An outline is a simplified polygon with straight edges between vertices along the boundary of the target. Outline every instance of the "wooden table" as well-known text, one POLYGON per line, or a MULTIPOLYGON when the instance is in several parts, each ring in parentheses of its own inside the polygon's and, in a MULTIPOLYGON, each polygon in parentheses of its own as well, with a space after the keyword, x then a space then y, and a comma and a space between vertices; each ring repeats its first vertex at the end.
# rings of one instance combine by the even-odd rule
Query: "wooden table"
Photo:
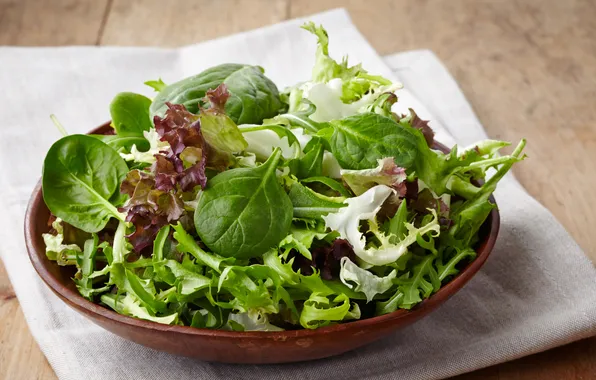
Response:
MULTIPOLYGON (((459 83, 491 137, 512 141, 525 137, 529 140, 527 152, 531 158, 513 170, 527 190, 548 208, 568 230, 592 259, 596 260, 595 168, 596 156, 596 0, 475 1, 381 0, 374 1, 340 0, 327 1, 317 0, 168 0, 104 0, 0 0, 0 45, 143 45, 178 46, 218 37, 341 6, 348 8, 355 23, 380 54, 423 48, 432 49, 443 61, 459 83)), ((55 379, 54 373, 31 336, 4 270, 0 263, 0 379, 55 379)), ((560 348, 458 377, 464 379, 596 379, 596 337, 560 348)))

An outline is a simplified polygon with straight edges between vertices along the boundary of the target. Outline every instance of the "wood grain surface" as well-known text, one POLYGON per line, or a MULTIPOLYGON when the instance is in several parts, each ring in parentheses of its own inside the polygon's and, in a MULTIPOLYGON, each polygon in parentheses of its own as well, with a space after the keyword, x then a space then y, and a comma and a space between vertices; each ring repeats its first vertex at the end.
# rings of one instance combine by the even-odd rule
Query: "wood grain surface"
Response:
MULTIPOLYGON (((530 159, 515 168, 515 173, 527 190, 551 211, 567 229, 592 260, 596 261, 596 215, 594 211, 596 179, 596 13, 596 0, 492 0, 434 0, 382 0, 370 1, 348 0, 172 0, 0 0, 0 45, 46 46, 59 45, 144 45, 177 46, 222 36, 337 7, 346 7, 356 25, 380 54, 425 48, 433 50, 453 74, 491 137, 514 141, 526 136, 529 142, 527 149, 530 159)), ((0 379, 56 379, 55 375, 30 334, 4 269, 0 263, 0 379)), ((457 377, 458 380, 477 379, 514 380, 547 379, 596 379, 596 337, 549 351, 457 377)))

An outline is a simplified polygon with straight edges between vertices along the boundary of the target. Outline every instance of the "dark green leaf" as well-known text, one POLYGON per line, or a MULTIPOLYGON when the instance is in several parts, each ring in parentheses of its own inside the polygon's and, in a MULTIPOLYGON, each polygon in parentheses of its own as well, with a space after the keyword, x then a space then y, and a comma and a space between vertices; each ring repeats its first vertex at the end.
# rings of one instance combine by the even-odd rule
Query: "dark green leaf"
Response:
POLYGON ((323 168, 324 144, 318 140, 322 140, 314 136, 304 149, 305 156, 299 158, 293 159, 288 162, 291 172, 294 175, 299 179, 304 179, 304 178, 321 176, 323 168))
POLYGON ((343 199, 333 200, 328 197, 323 196, 319 194, 299 183, 294 183, 290 188, 289 195, 293 208, 293 214, 294 218, 319 218, 332 212, 335 212, 346 205, 343 203, 343 199))
POLYGON ((167 108, 165 103, 183 104, 190 112, 197 113, 199 109, 199 104, 205 96, 208 90, 217 88, 220 84, 225 83, 231 95, 225 106, 226 113, 236 124, 259 124, 265 119, 275 116, 283 106, 279 96, 278 90, 273 82, 263 75, 262 67, 237 64, 222 64, 206 70, 195 76, 187 78, 167 86, 157 95, 151 106, 151 115, 163 116, 167 108))
POLYGON ((390 239, 392 243, 396 243, 402 239, 407 233, 406 224, 408 220, 408 211, 406 205, 407 202, 404 199, 400 204, 395 215, 390 219, 389 225, 388 234, 394 236, 390 239))
POLYGON ((339 193, 342 196, 347 197, 351 197, 352 195, 340 182, 332 178, 328 177, 317 176, 317 177, 306 178, 299 181, 302 183, 320 183, 339 193))
POLYGON ((102 142, 92 137, 84 135, 70 135, 59 140, 50 148, 44 161, 42 182, 44 201, 52 213, 66 222, 86 232, 97 232, 104 228, 109 219, 113 217, 124 220, 123 216, 117 209, 127 197, 120 193, 120 184, 128 171, 127 165, 117 152, 102 142))
POLYGON ((292 217, 292 206, 290 200, 276 179, 276 168, 281 156, 281 152, 278 148, 263 165, 255 168, 237 168, 220 173, 209 181, 207 189, 201 194, 195 214, 195 226, 202 241, 212 250, 226 257, 252 257, 261 255, 284 238, 289 230, 292 217))
POLYGON ((136 145, 139 151, 147 151, 150 146, 148 141, 144 137, 132 136, 106 135, 89 135, 100 140, 115 150, 119 152, 125 151, 129 152, 133 145, 136 145))
POLYGON ((151 100, 143 95, 129 92, 123 92, 116 95, 110 105, 110 113, 112 120, 112 124, 118 136, 123 137, 143 137, 143 131, 148 131, 153 126, 149 116, 149 108, 151 104, 151 100))
MULTIPOLYGON (((363 113, 343 119, 331 121, 332 131, 329 141, 332 152, 342 168, 357 170, 373 168, 377 166, 377 160, 387 157, 393 157, 397 166, 408 168, 412 167, 417 157, 420 137, 416 134, 416 130, 402 126, 390 118, 372 113, 363 113)), ((325 135, 330 131, 322 130, 320 134, 325 135)))

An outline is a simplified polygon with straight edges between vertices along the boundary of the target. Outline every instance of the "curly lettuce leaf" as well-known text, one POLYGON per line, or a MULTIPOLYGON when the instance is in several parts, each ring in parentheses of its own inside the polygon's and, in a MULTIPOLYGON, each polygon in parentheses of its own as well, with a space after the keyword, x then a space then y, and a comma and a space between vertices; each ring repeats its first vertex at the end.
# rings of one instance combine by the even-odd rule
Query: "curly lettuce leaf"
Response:
POLYGON ((163 172, 158 172, 155 176, 139 170, 131 170, 121 184, 121 192, 127 194, 130 198, 119 211, 126 212, 126 221, 131 223, 136 229, 128 237, 136 252, 140 252, 145 248, 153 244, 154 239, 158 232, 164 225, 179 220, 185 212, 183 203, 179 196, 172 191, 173 185, 163 172))
POLYGON ((108 306, 119 313, 130 316, 155 322, 163 324, 176 324, 178 321, 178 314, 176 313, 163 316, 156 316, 149 312, 145 307, 141 306, 139 301, 129 294, 123 297, 113 294, 106 294, 101 296, 101 302, 108 306))
POLYGON ((41 234, 46 247, 46 256, 51 260, 57 261, 59 265, 71 265, 75 264, 77 255, 81 252, 81 248, 75 244, 64 244, 64 232, 61 218, 56 218, 52 223, 52 228, 57 232, 54 234, 47 233, 41 234))
POLYGON ((194 256, 197 261, 202 265, 205 265, 219 273, 221 272, 224 264, 233 264, 235 260, 234 258, 225 258, 216 254, 211 252, 207 252, 200 247, 190 234, 187 233, 181 223, 179 223, 173 227, 174 231, 173 237, 178 243, 177 248, 180 252, 189 253, 194 256))
POLYGON ((350 310, 350 300, 345 294, 341 294, 335 297, 331 300, 327 297, 315 292, 311 294, 309 298, 304 303, 303 308, 300 314, 300 324, 305 328, 310 329, 314 329, 328 325, 334 321, 342 321, 350 310))
POLYGON ((318 43, 311 81, 304 83, 289 90, 288 102, 290 107, 288 113, 292 114, 302 109, 305 103, 312 103, 317 109, 307 117, 317 123, 324 122, 349 116, 365 111, 383 92, 392 92, 402 87, 400 83, 393 83, 389 80, 381 76, 371 75, 359 65, 349 67, 346 56, 340 64, 330 57, 328 49, 329 41, 327 33, 323 27, 310 22, 305 24, 302 28, 317 36, 318 43))
POLYGON ((488 168, 500 167, 507 168, 501 177, 509 170, 513 164, 526 158, 521 153, 525 145, 525 140, 520 141, 514 152, 510 155, 497 156, 498 149, 502 148, 507 143, 491 140, 480 142, 475 146, 483 149, 470 148, 459 154, 457 145, 447 154, 432 150, 428 147, 420 132, 419 154, 416 159, 415 166, 416 174, 435 194, 440 195, 451 192, 466 198, 470 198, 480 190, 470 183, 470 179, 483 179, 488 168))
POLYGON ((399 306, 400 308, 409 309, 423 300, 423 298, 428 298, 432 293, 437 291, 441 285, 440 279, 434 264, 435 255, 427 255, 416 265, 415 265, 407 278, 401 278, 396 281, 400 290, 404 294, 399 306))
POLYGON ((271 250, 264 254, 263 259, 264 264, 276 272, 287 288, 303 291, 309 294, 315 292, 324 295, 331 295, 336 292, 323 282, 318 272, 314 271, 306 273, 299 268, 297 270, 293 261, 302 256, 296 256, 291 258, 286 254, 281 254, 276 250, 271 250))
POLYGON ((407 177, 405 169, 397 166, 392 156, 378 160, 378 166, 372 169, 356 170, 341 170, 341 176, 348 185, 357 196, 361 195, 372 187, 382 184, 390 187, 396 190, 401 196, 405 195, 406 188, 405 182, 407 177))
POLYGON ((231 330, 236 331, 283 331, 285 330, 270 323, 266 315, 257 317, 256 319, 251 318, 248 313, 230 313, 228 317, 228 326, 231 330))
POLYGON ((355 291, 364 293, 368 302, 372 301, 377 294, 383 294, 394 286, 392 280, 397 276, 397 271, 393 270, 386 276, 380 277, 366 270, 361 268, 346 257, 341 259, 341 268, 339 276, 342 282, 347 286, 354 289, 355 291))
POLYGON ((131 161, 141 163, 153 164, 155 161, 155 155, 162 153, 167 152, 170 147, 168 141, 161 141, 159 134, 152 128, 147 131, 143 131, 143 135, 149 143, 149 150, 139 150, 137 144, 133 144, 129 153, 120 152, 120 156, 126 161, 131 161))
POLYGON ((406 222, 407 235, 402 239, 395 241, 394 235, 387 235, 380 230, 376 220, 376 216, 384 202, 395 191, 384 185, 377 185, 359 196, 345 200, 347 207, 323 217, 327 227, 338 232, 342 238, 347 240, 353 247, 355 253, 360 259, 369 264, 379 266, 396 262, 400 257, 408 251, 408 247, 417 241, 417 236, 422 236, 428 234, 438 236, 440 229, 436 211, 430 210, 434 217, 428 223, 418 228, 411 224, 406 222), (366 221, 369 226, 369 232, 373 234, 378 242, 377 244, 368 244, 364 235, 360 230, 360 221, 366 221))

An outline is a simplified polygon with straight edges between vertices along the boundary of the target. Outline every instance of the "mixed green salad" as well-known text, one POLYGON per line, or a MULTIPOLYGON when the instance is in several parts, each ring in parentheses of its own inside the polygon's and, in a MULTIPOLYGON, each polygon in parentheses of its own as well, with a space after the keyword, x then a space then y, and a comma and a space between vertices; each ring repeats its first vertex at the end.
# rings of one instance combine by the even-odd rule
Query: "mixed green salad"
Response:
POLYGON ((411 110, 406 115, 391 112, 401 85, 368 72, 359 65, 349 67, 346 57, 338 63, 328 55, 328 35, 322 27, 309 23, 302 27, 317 37, 318 45, 311 79, 280 92, 261 67, 241 64, 222 64, 170 85, 160 80, 145 82, 157 92, 154 99, 128 92, 117 94, 110 106, 112 132, 106 135, 65 135, 50 148, 43 164, 43 198, 52 215, 50 232, 43 235, 47 256, 61 265, 73 266, 73 280, 82 296, 125 315, 161 323, 214 329, 272 331, 303 328, 309 329, 409 309, 437 291, 473 259, 481 227, 495 205, 488 200, 497 183, 515 162, 522 160, 523 139, 509 156, 498 153, 508 142, 485 140, 464 149, 454 147, 446 154, 435 148, 433 130, 411 110))

